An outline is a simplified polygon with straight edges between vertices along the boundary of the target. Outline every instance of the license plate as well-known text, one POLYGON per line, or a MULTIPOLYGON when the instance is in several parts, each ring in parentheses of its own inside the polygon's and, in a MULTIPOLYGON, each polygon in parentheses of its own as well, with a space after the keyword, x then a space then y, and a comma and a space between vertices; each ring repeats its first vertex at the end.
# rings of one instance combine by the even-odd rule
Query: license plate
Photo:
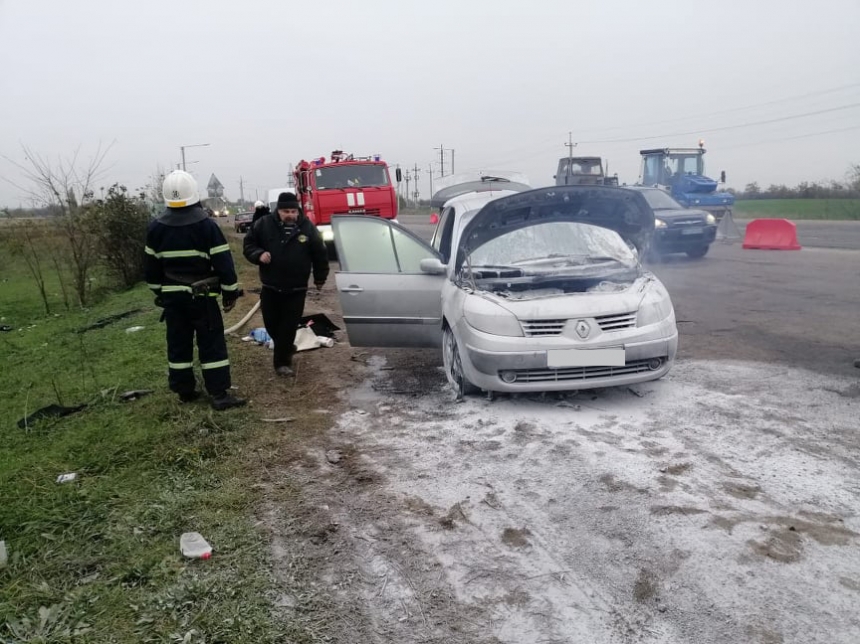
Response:
POLYGON ((626 362, 626 353, 624 347, 618 348, 582 349, 563 349, 547 351, 547 368, 586 367, 617 366, 624 366, 626 362))
POLYGON ((701 234, 705 231, 703 227, 689 227, 682 230, 682 235, 690 235, 701 234))

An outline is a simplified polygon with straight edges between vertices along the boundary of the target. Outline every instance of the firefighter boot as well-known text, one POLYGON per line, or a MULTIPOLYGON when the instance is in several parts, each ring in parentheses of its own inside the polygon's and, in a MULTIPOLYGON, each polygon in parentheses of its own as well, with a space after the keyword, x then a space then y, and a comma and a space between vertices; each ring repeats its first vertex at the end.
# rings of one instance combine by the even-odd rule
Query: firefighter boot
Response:
POLYGON ((199 399, 201 395, 200 391, 195 390, 193 391, 179 394, 180 401, 183 403, 190 403, 195 401, 199 399))
POLYGON ((223 392, 223 393, 212 397, 211 406, 217 411, 222 411, 232 408, 234 408, 243 406, 248 402, 244 399, 233 396, 228 392, 223 392))

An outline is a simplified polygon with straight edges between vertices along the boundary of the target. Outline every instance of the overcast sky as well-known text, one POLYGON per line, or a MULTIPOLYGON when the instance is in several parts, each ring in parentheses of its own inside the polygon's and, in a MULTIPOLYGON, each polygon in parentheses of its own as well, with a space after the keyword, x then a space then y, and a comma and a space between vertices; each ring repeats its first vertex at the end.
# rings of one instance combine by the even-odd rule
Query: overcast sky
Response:
MULTIPOLYGON (((285 183, 289 163, 342 149, 360 155, 380 153, 389 163, 421 167, 422 197, 427 197, 429 163, 439 172, 438 146, 455 150, 455 171, 504 169, 524 171, 536 186, 551 183, 558 157, 566 155, 568 132, 572 130, 576 154, 604 156, 623 182, 636 181, 642 147, 693 146, 704 137, 708 175, 726 170, 730 186, 843 178, 850 163, 860 163, 860 0, 723 0, 715 3, 686 0, 531 0, 530 6, 521 0, 234 0, 145 0, 0 0, 0 154, 23 163, 21 143, 46 156, 69 155, 79 146, 84 157, 111 143, 106 181, 141 187, 158 166, 175 168, 181 145, 211 143, 210 147, 187 149, 187 159, 202 188, 213 171, 236 199, 242 175, 248 197, 285 183)), ((19 190, 0 180, 0 205, 16 206, 24 198, 19 190)), ((15 167, 0 157, 0 177, 20 181, 15 167)))

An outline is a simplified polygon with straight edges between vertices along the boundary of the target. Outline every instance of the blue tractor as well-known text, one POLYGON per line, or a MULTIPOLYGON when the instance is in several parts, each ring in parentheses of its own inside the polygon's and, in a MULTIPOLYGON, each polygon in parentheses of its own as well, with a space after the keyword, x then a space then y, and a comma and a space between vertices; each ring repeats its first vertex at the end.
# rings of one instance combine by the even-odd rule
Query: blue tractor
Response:
POLYGON ((642 164, 638 185, 659 187, 670 192, 673 197, 685 207, 710 212, 719 221, 727 214, 731 216, 735 199, 732 194, 724 191, 718 191, 719 184, 725 184, 725 171, 721 172, 721 177, 719 182, 706 176, 704 168, 704 142, 700 140, 698 148, 672 148, 641 150, 642 164))

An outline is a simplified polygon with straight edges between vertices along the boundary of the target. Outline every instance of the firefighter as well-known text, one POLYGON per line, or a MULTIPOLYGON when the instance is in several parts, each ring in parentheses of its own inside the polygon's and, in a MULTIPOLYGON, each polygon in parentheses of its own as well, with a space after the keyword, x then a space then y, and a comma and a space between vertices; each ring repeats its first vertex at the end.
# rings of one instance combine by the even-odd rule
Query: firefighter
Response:
POLYGON ((271 213, 270 208, 261 201, 259 200, 254 203, 255 209, 252 220, 252 225, 261 217, 271 213))
POLYGON ((296 195, 290 192, 279 194, 276 213, 269 217, 263 217, 250 227, 244 241, 244 255, 250 262, 258 265, 261 283, 261 308, 265 327, 274 342, 273 361, 275 372, 281 376, 292 376, 292 358, 296 348, 293 342, 302 317, 311 272, 317 290, 321 289, 329 274, 327 250, 321 235, 314 225, 301 211, 296 195))
POLYGON ((164 179, 162 191, 167 207, 164 213, 148 226, 145 252, 146 281, 156 296, 156 304, 164 309, 162 318, 166 323, 169 388, 185 403, 200 398, 193 371, 193 348, 196 335, 200 363, 205 387, 211 398, 212 407, 219 411, 244 405, 246 401, 230 394, 231 378, 223 322, 217 299, 221 295, 225 312, 232 309, 239 295, 237 276, 229 246, 220 228, 200 202, 196 180, 188 173, 177 169, 164 179))

